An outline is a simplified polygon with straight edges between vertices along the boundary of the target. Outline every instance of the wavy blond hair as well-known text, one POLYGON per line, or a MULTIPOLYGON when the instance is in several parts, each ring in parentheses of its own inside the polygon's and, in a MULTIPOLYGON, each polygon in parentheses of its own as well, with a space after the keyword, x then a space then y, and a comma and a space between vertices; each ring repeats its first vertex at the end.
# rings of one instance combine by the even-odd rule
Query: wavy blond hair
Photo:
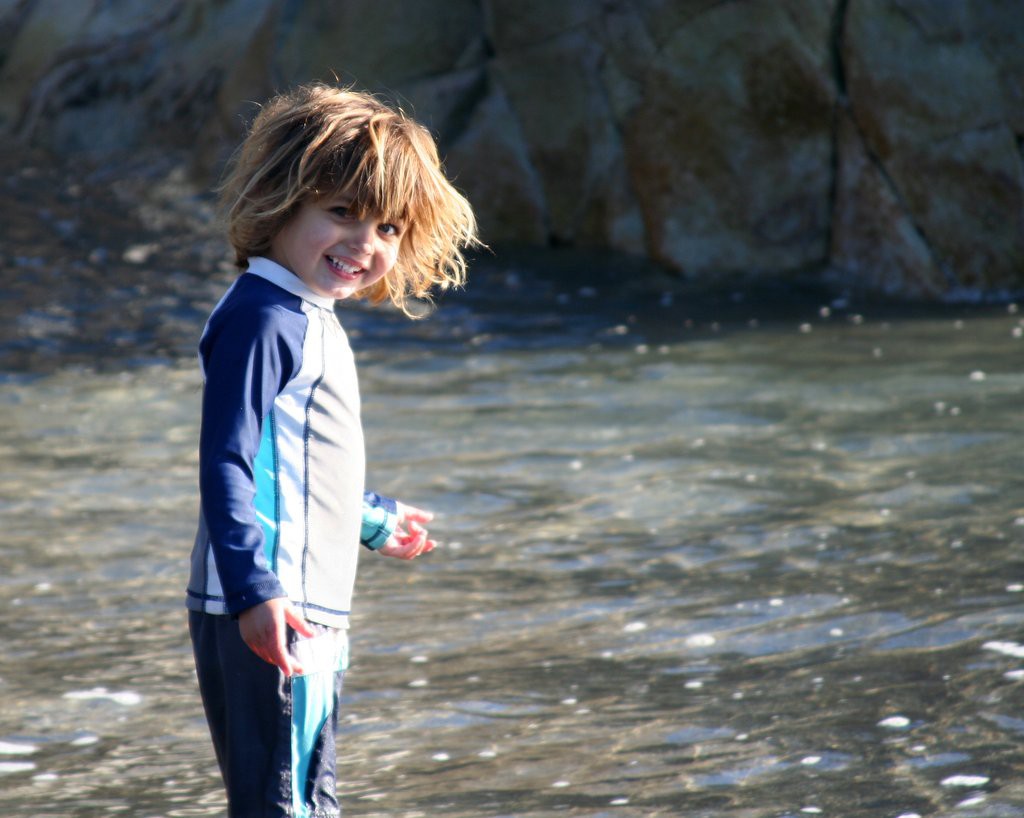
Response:
POLYGON ((277 96, 264 104, 231 162, 219 190, 236 265, 244 269, 249 258, 269 254, 271 241, 305 201, 332 197, 344 191, 352 197, 351 212, 359 218, 369 214, 404 225, 397 262, 391 272, 359 295, 376 304, 388 300, 412 318, 408 298, 427 299, 431 289, 463 285, 467 273, 463 250, 480 245, 474 214, 468 201, 446 179, 432 135, 423 126, 370 94, 311 83, 277 96))

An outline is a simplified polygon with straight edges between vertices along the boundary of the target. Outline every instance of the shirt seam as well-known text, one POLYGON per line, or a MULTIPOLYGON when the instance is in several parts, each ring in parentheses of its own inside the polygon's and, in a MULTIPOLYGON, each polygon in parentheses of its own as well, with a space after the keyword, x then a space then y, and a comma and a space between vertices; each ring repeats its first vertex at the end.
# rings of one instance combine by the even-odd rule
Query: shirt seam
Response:
POLYGON ((310 393, 305 406, 305 413, 303 433, 304 461, 303 495, 304 509, 304 536, 301 569, 301 582, 303 601, 304 606, 308 604, 309 595, 308 591, 307 572, 308 557, 310 548, 310 462, 311 415, 316 393, 326 374, 325 335, 325 327, 322 317, 318 316, 320 325, 320 341, 319 350, 321 367, 319 375, 310 387, 310 393))

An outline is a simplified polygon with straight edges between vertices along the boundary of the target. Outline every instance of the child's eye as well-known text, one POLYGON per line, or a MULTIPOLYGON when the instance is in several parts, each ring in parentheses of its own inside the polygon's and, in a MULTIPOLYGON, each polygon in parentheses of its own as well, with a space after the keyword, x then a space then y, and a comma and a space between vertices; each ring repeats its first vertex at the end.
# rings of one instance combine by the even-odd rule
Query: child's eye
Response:
POLYGON ((332 213, 340 218, 346 218, 349 214, 349 210, 347 206, 336 206, 329 209, 332 213))
POLYGON ((386 235, 395 237, 401 234, 401 226, 391 223, 384 223, 379 226, 379 230, 386 235))

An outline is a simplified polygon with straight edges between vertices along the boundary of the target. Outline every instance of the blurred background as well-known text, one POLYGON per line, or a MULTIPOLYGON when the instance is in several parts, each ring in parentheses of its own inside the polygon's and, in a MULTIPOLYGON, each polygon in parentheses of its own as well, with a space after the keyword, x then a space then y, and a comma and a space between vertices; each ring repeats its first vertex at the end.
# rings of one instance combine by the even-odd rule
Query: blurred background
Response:
POLYGON ((347 815, 482 818, 686 816, 728 818, 1015 816, 1024 813, 1024 603, 1020 292, 1024 284, 1024 7, 1019 0, 192 0, 0 0, 0 634, 0 792, 10 818, 222 816, 225 810, 184 633, 183 587, 195 522, 199 379, 194 352, 206 316, 235 275, 209 191, 259 104, 274 92, 313 79, 365 87, 400 104, 435 132, 449 173, 475 206, 489 250, 474 258, 466 291, 446 294, 423 322, 354 302, 338 308, 359 360, 372 488, 436 510, 440 550, 408 566, 366 555, 360 573, 338 769, 347 815))
POLYGON ((477 206, 486 241, 581 246, 639 255, 704 280, 736 274, 786 280, 806 273, 866 290, 918 298, 962 297, 1020 288, 1024 263, 1024 47, 1024 19, 1019 0, 454 0, 311 0, 5 1, 0 8, 0 131, 9 141, 48 148, 64 159, 110 162, 173 151, 201 188, 207 186, 258 104, 275 91, 312 79, 356 84, 391 97, 428 124, 440 140, 449 170, 477 206))

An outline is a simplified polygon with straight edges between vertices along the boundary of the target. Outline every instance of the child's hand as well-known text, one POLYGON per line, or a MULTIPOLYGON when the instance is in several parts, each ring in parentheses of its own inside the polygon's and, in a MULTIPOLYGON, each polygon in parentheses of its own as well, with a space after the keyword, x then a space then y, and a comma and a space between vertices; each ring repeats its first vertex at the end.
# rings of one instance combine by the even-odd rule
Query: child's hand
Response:
POLYGON ((253 652, 263 660, 280 668, 285 676, 300 675, 304 672, 300 664, 288 653, 287 642, 287 624, 303 636, 310 637, 315 634, 303 618, 291 604, 287 598, 275 598, 259 604, 244 611, 239 615, 239 627, 242 638, 253 652))
POLYGON ((397 502, 398 524, 388 541, 378 552, 386 556, 407 560, 411 560, 423 553, 427 553, 435 548, 436 542, 428 537, 428 532, 421 524, 433 520, 433 513, 410 506, 397 502))

